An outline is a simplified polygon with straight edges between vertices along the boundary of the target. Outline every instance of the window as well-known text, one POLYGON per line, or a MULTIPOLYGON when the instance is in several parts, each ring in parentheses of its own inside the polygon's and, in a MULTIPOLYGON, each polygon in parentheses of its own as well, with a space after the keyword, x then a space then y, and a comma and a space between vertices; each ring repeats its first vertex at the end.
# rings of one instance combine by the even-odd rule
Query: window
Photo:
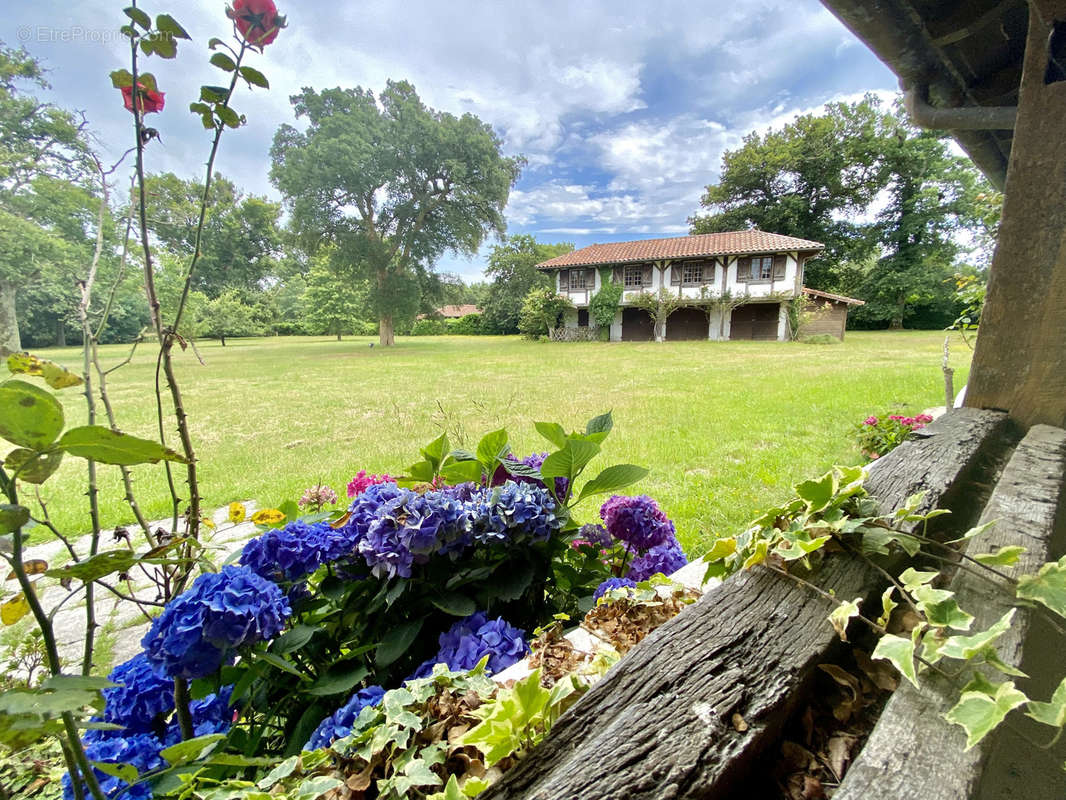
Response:
POLYGON ((754 281, 763 280, 770 280, 773 272, 773 256, 756 256, 751 258, 750 273, 745 275, 738 274, 738 280, 750 280, 754 281))
POLYGON ((701 284, 703 281, 703 265, 699 263, 687 263, 683 265, 682 274, 682 282, 685 284, 701 284))
POLYGON ((628 265, 624 267, 623 280, 623 284, 624 288, 641 288, 644 284, 643 280, 644 272, 644 268, 640 265, 628 265))
POLYGON ((569 288, 572 290, 583 290, 590 287, 588 285, 588 270, 580 269, 570 270, 570 281, 569 288))

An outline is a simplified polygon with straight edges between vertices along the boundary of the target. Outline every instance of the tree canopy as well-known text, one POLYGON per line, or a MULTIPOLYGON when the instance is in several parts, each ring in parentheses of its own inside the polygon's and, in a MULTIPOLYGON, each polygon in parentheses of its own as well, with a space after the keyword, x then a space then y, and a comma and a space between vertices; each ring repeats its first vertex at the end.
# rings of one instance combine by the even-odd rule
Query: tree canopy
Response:
POLYGON ((550 277, 536 269, 536 264, 574 250, 572 243, 543 244, 536 241, 532 235, 513 235, 491 248, 485 273, 492 279, 482 310, 485 329, 501 334, 511 334, 519 332, 519 320, 524 300, 533 288, 553 289, 550 277))
POLYGON ((459 117, 425 107, 410 83, 390 81, 378 96, 363 88, 315 90, 308 87, 292 99, 297 117, 308 120, 305 132, 283 124, 273 139, 271 177, 291 211, 292 227, 311 250, 329 242, 350 268, 352 276, 370 280, 371 301, 379 316, 379 334, 382 345, 393 344, 393 322, 417 311, 418 274, 446 251, 474 255, 488 233, 504 234, 503 210, 524 161, 501 155, 501 142, 491 128, 469 113, 459 117))

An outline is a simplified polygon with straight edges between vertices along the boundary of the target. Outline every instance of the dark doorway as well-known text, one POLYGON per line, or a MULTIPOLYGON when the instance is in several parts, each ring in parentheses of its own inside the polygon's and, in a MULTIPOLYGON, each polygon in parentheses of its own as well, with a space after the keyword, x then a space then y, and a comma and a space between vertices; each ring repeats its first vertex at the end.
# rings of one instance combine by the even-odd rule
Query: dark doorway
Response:
POLYGON ((780 314, 780 305, 775 303, 754 303, 741 306, 733 310, 731 318, 730 335, 730 340, 776 340, 778 336, 778 329, 780 314))
POLYGON ((577 314, 577 321, 578 327, 584 328, 589 326, 589 313, 588 309, 578 309, 577 314))
POLYGON ((697 308, 681 308, 676 310, 668 317, 666 325, 666 339, 670 341, 691 340, 706 340, 708 336, 708 319, 702 310, 697 308))
POLYGON ((654 327, 653 322, 649 314, 637 308, 622 308, 622 332, 621 337, 622 341, 650 341, 654 339, 654 327))

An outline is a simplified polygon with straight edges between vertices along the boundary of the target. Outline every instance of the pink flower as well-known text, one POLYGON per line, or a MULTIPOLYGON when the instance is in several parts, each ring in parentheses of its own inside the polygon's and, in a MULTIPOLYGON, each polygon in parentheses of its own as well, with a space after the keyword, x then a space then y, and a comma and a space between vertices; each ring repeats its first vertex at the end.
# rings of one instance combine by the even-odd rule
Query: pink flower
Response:
POLYGON ((368 475, 365 470, 360 470, 358 474, 347 484, 347 494, 350 499, 360 494, 372 485, 395 482, 393 478, 386 474, 378 475, 368 475))
POLYGON ((863 424, 870 426, 874 426, 878 424, 879 419, 875 416, 871 415, 865 419, 863 424))
POLYGON ((927 424, 933 422, 933 417, 929 415, 925 414, 919 414, 915 419, 918 423, 927 424))
POLYGON ((338 498, 335 492, 330 486, 316 484, 306 490, 298 503, 299 508, 309 507, 312 511, 320 511, 324 506, 335 504, 338 498))

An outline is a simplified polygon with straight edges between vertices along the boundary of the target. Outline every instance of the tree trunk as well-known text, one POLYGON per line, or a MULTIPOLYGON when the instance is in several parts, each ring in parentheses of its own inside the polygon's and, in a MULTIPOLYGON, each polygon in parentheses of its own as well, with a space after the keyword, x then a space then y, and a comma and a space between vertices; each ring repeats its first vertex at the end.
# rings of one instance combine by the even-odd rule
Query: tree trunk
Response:
POLYGON ((0 280, 0 355, 4 355, 8 352, 15 352, 22 351, 15 306, 16 292, 16 286, 12 282, 0 280))
POLYGON ((395 344, 395 339, 392 316, 382 316, 379 318, 379 346, 390 346, 395 344))
POLYGON ((342 341, 342 335, 341 331, 338 330, 336 333, 336 338, 337 342, 342 341))
POLYGON ((225 347, 226 345, 225 336, 220 334, 220 338, 221 346, 225 347))
POLYGON ((903 330, 903 318, 905 307, 905 299, 901 299, 897 304, 895 311, 889 325, 889 330, 903 330))
POLYGON ((60 317, 56 321, 55 342, 55 346, 60 347, 64 347, 67 345, 65 332, 65 320, 60 317))

